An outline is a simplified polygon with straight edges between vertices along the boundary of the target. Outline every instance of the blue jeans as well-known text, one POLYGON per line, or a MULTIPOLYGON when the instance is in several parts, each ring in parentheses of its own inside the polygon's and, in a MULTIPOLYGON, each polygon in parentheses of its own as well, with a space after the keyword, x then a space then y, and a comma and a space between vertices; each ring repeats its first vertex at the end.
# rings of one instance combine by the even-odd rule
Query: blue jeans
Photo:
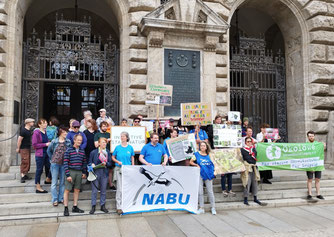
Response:
POLYGON ((64 180, 65 182, 65 176, 64 165, 54 164, 56 163, 51 163, 52 182, 51 186, 52 202, 52 203, 57 201, 59 202, 63 202, 63 199, 65 187, 64 180), (59 191, 58 193, 57 188, 58 176, 59 178, 59 191))
POLYGON ((228 186, 228 190, 226 191, 231 191, 232 189, 232 177, 233 173, 229 173, 227 174, 221 175, 221 186, 223 191, 227 190, 226 189, 226 179, 227 177, 228 186))
POLYGON ((43 171, 43 167, 45 167, 45 173, 46 177, 51 178, 50 165, 50 161, 48 155, 45 153, 43 153, 43 157, 41 157, 35 156, 36 166, 35 183, 36 184, 40 184, 41 174, 42 176, 43 171))

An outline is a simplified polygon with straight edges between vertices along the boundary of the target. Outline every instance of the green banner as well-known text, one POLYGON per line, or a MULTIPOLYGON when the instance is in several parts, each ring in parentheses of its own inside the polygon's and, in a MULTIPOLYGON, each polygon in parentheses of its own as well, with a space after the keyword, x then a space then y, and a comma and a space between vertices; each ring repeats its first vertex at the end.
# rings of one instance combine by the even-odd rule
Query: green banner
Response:
POLYGON ((258 143, 256 148, 257 152, 257 165, 260 170, 288 170, 311 171, 320 171, 324 170, 324 147, 323 143, 317 142, 312 143, 258 143))

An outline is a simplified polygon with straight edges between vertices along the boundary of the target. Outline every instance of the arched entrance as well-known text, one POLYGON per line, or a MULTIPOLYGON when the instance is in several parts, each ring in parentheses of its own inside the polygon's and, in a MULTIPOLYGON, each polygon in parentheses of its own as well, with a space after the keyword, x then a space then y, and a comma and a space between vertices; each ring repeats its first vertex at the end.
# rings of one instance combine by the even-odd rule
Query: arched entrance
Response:
POLYGON ((303 42, 305 41, 304 26, 300 22, 300 13, 289 1, 281 0, 274 0, 269 2, 264 0, 240 0, 233 5, 229 21, 231 25, 229 41, 231 46, 230 55, 230 106, 233 110, 237 100, 244 115, 251 117, 251 125, 255 127, 255 133, 259 132, 258 126, 262 123, 269 123, 271 127, 278 127, 285 142, 286 140, 289 133, 289 142, 304 142, 307 120, 305 113, 306 104, 305 97, 305 79, 309 73, 304 66, 306 55, 303 42))
POLYGON ((119 55, 118 51, 119 46, 116 34, 108 23, 97 15, 86 10, 76 8, 74 9, 61 9, 47 15, 35 24, 30 37, 26 37, 23 53, 24 57, 22 103, 23 115, 34 118, 56 116, 63 123, 67 123, 70 118, 81 118, 83 111, 89 109, 93 114, 94 118, 98 117, 98 110, 105 107, 116 122, 118 120, 119 106, 119 82, 118 69, 119 55))

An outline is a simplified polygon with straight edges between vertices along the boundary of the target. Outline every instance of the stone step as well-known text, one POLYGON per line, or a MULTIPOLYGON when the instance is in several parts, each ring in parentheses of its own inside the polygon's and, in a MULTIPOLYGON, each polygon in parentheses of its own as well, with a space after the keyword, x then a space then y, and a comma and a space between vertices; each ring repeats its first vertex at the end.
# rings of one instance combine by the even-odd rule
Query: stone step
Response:
MULTIPOLYGON (((51 193, 46 194, 26 193, 20 193, 18 194, 0 194, 0 206, 9 204, 32 203, 49 202, 51 207, 51 193)), ((306 189, 289 189, 285 190, 269 190, 259 191, 258 196, 259 199, 271 200, 278 199, 295 198, 299 198, 306 197, 307 193, 306 189)), ((221 191, 219 191, 214 193, 215 197, 216 203, 225 202, 235 202, 243 200, 243 191, 236 192, 235 196, 228 195, 226 198, 221 191)), ((323 187, 321 190, 322 195, 326 197, 334 196, 334 187, 323 187)), ((80 193, 79 200, 91 200, 91 191, 87 190, 80 193)), ((107 199, 110 199, 111 202, 115 202, 115 196, 116 192, 112 191, 107 191, 107 199)), ((73 195, 74 194, 70 193, 70 200, 73 200, 73 195)), ((207 195, 205 195, 205 201, 207 202, 209 201, 207 195)), ((313 193, 315 193, 315 189, 313 189, 313 193)), ((99 193, 98 198, 99 200, 99 193)))
POLYGON ((15 180, 16 178, 16 174, 14 173, 0 173, 0 181, 5 180, 15 180))
MULTIPOLYGON (((85 214, 76 214, 70 213, 70 217, 63 217, 63 207, 58 207, 62 210, 55 210, 45 213, 41 213, 21 215, 20 214, 7 216, 0 216, 0 226, 21 225, 41 224, 50 223, 69 222, 78 221, 97 220, 102 219, 123 218, 127 218, 143 216, 161 215, 174 214, 184 214, 184 211, 173 211, 171 210, 165 211, 149 212, 118 216, 120 215, 115 214, 115 210, 108 210, 111 212, 107 214, 98 211, 93 215, 88 214, 89 209, 85 209, 85 214)), ((334 197, 329 197, 325 200, 321 200, 316 203, 311 203, 306 200, 301 198, 291 199, 270 200, 266 200, 267 205, 266 207, 262 207, 251 201, 249 202, 250 206, 246 206, 241 202, 216 203, 216 210, 221 213, 224 211, 235 210, 235 209, 242 210, 258 209, 267 208, 290 206, 312 205, 333 204, 334 202, 334 197)), ((205 204, 205 208, 206 212, 210 212, 210 204, 205 204)), ((83 208, 81 204, 79 208, 83 208)))

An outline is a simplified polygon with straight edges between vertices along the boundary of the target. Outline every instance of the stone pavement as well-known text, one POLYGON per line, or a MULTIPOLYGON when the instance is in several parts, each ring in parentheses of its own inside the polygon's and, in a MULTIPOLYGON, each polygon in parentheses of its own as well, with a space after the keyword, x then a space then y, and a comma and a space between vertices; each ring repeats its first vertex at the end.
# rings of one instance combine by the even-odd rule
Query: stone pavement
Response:
POLYGON ((183 214, 154 215, 154 213, 143 216, 130 215, 112 219, 54 223, 50 224, 11 226, 0 228, 0 236, 13 237, 29 236, 34 237, 70 236, 74 237, 91 236, 95 237, 104 236, 127 236, 131 237, 140 236, 166 236, 170 237, 187 236, 277 236, 285 236, 294 237, 301 236, 305 237, 310 236, 333 236, 334 230, 334 205, 319 205, 315 206, 309 205, 308 206, 254 209, 250 210, 240 210, 218 211, 217 215, 213 216, 209 213, 199 215, 183 214))

